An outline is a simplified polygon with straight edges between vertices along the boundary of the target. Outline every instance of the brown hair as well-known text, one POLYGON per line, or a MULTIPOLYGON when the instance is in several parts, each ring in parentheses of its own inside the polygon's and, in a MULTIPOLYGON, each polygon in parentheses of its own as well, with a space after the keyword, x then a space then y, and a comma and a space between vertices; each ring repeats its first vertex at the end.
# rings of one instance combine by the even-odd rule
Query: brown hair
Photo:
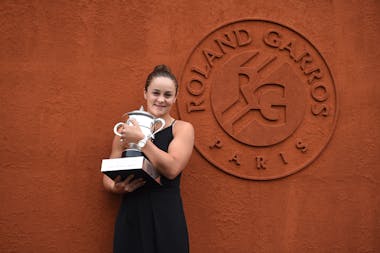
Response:
POLYGON ((176 95, 178 91, 178 83, 176 78, 172 72, 171 71, 169 67, 163 64, 161 65, 157 65, 153 70, 148 76, 145 85, 145 90, 146 92, 151 82, 154 78, 161 77, 166 77, 170 79, 175 83, 176 95))

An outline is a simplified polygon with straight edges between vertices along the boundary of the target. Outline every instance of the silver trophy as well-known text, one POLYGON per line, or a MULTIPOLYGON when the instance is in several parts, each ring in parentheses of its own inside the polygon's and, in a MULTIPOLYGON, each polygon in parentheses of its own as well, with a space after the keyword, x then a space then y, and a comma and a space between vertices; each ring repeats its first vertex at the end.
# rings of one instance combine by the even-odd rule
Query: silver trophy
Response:
MULTIPOLYGON (((146 141, 154 137, 155 134, 163 129, 165 125, 165 121, 161 118, 156 118, 152 115, 144 110, 142 105, 139 110, 132 111, 125 114, 122 116, 128 115, 129 117, 126 123, 120 122, 115 125, 113 130, 116 135, 123 136, 117 131, 119 127, 125 124, 131 125, 131 119, 135 119, 137 122, 145 137, 146 138, 142 139, 146 141), (157 123, 161 123, 159 128, 154 131, 154 127, 155 127, 157 123)), ((126 152, 126 157, 142 156, 142 154, 140 145, 137 143, 129 143, 126 152)))
POLYGON ((128 143, 127 149, 125 150, 126 154, 122 158, 110 159, 103 159, 101 171, 111 178, 113 179, 119 175, 120 175, 123 181, 129 174, 134 174, 135 178, 144 177, 147 183, 160 184, 160 175, 156 169, 151 164, 148 159, 146 159, 141 151, 141 147, 145 145, 146 141, 154 137, 155 134, 163 129, 165 125, 165 121, 161 118, 156 118, 152 115, 144 110, 142 105, 139 110, 132 111, 125 114, 122 116, 129 115, 127 122, 120 122, 115 125, 113 130, 115 135, 122 136, 117 130, 125 124, 131 125, 131 119, 135 119, 143 133, 145 137, 138 143, 128 143), (161 123, 158 129, 154 130, 157 123, 161 123))

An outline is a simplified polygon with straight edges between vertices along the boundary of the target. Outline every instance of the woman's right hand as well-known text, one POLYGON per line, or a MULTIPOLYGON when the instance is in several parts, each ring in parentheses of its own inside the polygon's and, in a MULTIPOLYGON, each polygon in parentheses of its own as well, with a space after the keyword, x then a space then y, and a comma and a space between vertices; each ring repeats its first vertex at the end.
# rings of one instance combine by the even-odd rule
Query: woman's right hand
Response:
POLYGON ((121 177, 119 176, 116 177, 114 181, 114 184, 112 188, 112 192, 120 194, 129 193, 134 191, 144 185, 146 182, 145 180, 141 178, 137 179, 133 179, 134 177, 134 175, 129 175, 125 180, 121 180, 121 177))

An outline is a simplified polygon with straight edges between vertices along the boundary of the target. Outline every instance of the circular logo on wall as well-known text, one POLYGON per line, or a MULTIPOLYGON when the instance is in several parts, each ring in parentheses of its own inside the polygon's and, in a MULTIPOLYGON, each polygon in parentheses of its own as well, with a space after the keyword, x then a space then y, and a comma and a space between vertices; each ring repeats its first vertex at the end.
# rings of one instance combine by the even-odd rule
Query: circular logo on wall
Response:
POLYGON ((337 99, 335 85, 330 71, 325 61, 319 52, 304 36, 285 26, 273 21, 253 20, 241 20, 224 25, 216 29, 203 38, 193 50, 185 65, 180 78, 181 85, 180 98, 177 105, 180 118, 193 123, 196 132, 195 147, 207 160, 221 170, 238 177, 255 180, 266 180, 280 178, 294 173, 302 169, 315 160, 327 144, 334 130, 337 116, 337 99))

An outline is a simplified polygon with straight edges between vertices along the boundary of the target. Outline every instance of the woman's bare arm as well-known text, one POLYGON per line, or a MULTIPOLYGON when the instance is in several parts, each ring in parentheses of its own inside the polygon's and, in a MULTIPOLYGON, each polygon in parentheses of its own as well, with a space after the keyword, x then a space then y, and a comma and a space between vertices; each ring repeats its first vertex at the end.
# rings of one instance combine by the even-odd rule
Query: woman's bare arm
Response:
POLYGON ((151 142, 147 142, 147 144, 141 149, 144 153, 149 159, 153 165, 161 174, 170 179, 173 179, 179 175, 183 170, 187 164, 191 156, 193 150, 194 140, 194 130, 193 126, 189 123, 184 121, 177 120, 173 128, 173 135, 174 137, 168 148, 168 152, 163 151, 157 147, 151 142))

